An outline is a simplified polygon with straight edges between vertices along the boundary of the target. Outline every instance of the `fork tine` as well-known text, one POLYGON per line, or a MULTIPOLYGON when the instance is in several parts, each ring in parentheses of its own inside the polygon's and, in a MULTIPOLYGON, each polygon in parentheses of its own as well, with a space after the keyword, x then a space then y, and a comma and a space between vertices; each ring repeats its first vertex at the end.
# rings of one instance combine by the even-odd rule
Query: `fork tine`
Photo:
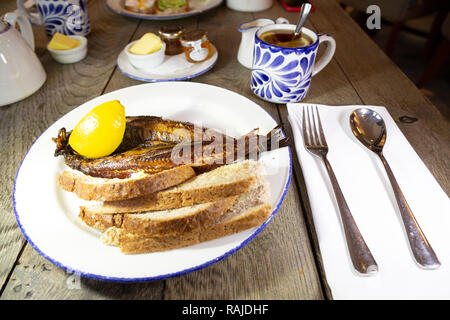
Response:
POLYGON ((312 129, 313 133, 314 131, 315 141, 315 145, 321 145, 319 134, 317 128, 316 121, 315 112, 312 106, 310 106, 312 121, 313 126, 312 129))
POLYGON ((322 145, 327 146, 327 141, 326 141, 322 125, 320 117, 317 106, 315 107, 318 120, 318 124, 320 137, 322 145))
POLYGON ((306 127, 306 123, 305 116, 306 118, 305 111, 305 106, 302 110, 302 125, 304 141, 306 145, 310 145, 311 144, 310 141, 307 128, 306 127))
POLYGON ((316 128, 314 116, 313 112, 311 112, 311 109, 308 105, 307 107, 307 115, 309 128, 309 132, 311 137, 311 144, 313 145, 317 145, 321 143, 318 141, 318 137, 316 128), (311 123, 311 116, 313 117, 311 123))

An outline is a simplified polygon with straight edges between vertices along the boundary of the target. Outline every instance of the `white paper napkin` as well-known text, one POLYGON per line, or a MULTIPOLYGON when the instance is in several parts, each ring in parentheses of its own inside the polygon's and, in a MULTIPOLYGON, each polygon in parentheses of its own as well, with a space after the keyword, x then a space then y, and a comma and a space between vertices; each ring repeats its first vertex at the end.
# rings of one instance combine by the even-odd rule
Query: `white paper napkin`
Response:
POLYGON ((384 153, 411 208, 423 231, 441 262, 441 268, 434 270, 424 270, 417 265, 411 253, 393 192, 384 168, 377 155, 365 148, 353 135, 349 126, 349 117, 352 111, 363 106, 345 106, 337 107, 318 105, 320 116, 329 148, 328 158, 333 168, 345 197, 356 222, 379 267, 379 272, 372 276, 364 276, 354 271, 348 252, 337 206, 329 178, 321 159, 309 153, 304 146, 300 123, 295 122, 292 113, 298 114, 298 119, 302 119, 302 109, 306 104, 288 104, 289 120, 293 129, 296 148, 305 180, 327 280, 334 299, 450 299, 450 200, 401 132, 388 112, 384 107, 364 106, 375 110, 384 118, 387 128, 387 138, 384 153))

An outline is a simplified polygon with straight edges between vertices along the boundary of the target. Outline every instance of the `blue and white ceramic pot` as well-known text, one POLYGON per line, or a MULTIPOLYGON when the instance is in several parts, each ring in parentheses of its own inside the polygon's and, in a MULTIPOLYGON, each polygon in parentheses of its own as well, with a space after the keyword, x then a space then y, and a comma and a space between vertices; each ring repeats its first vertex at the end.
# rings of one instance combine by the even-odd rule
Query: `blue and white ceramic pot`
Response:
POLYGON ((24 5, 22 0, 17 0, 17 5, 20 12, 28 17, 33 24, 42 25, 45 27, 47 35, 51 36, 57 32, 67 35, 75 35, 86 36, 90 31, 90 23, 87 8, 87 0, 34 0, 38 13, 38 14, 30 12, 24 5))
POLYGON ((312 31, 306 28, 302 28, 302 32, 312 39, 312 44, 304 47, 290 48, 282 47, 265 42, 260 37, 264 32, 275 30, 287 30, 294 31, 297 26, 290 24, 274 24, 260 28, 255 35, 255 42, 253 54, 253 63, 251 77, 251 89, 255 95, 267 101, 282 104, 301 101, 306 96, 311 82, 311 78, 326 66, 332 58, 335 52, 336 44, 333 38, 327 35, 323 34, 318 35, 312 31), (320 59, 316 62, 316 57, 319 45, 324 42, 328 42, 328 46, 320 59))

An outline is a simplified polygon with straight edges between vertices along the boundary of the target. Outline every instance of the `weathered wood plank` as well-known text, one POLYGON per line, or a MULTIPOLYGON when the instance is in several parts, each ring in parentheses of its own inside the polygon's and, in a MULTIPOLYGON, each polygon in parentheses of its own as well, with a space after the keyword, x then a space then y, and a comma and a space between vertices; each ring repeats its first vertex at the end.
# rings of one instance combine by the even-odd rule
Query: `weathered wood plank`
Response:
MULTIPOLYGON (((25 241, 15 220, 12 202, 12 195, 15 176, 21 160, 32 143, 46 128, 63 115, 84 102, 97 96, 103 91, 114 69, 116 56, 131 37, 137 26, 138 21, 116 15, 108 10, 102 1, 89 1, 89 9, 92 31, 88 38, 88 56, 81 62, 70 65, 57 64, 44 49, 49 39, 36 27, 38 35, 36 38, 37 52, 41 54, 40 58, 47 73, 47 81, 40 90, 23 101, 0 108, 0 145, 2 145, 2 165, 0 169, 0 273, 0 287, 3 287, 25 241)), ((33 298, 60 298, 59 294, 55 292, 49 293, 45 287, 50 278, 49 273, 42 272, 33 274, 37 287, 30 288, 34 293, 33 298)), ((20 265, 31 265, 37 258, 38 254, 27 246, 19 260, 20 265)), ((4 288, 2 297, 11 297, 14 291, 12 282, 4 288)), ((20 278, 14 271, 10 278, 20 278)), ((12 2, 16 2, 11 0, 6 8, 10 8, 12 2)), ((21 269, 22 273, 32 269, 21 269)))
POLYGON ((100 281, 81 277, 75 273, 67 272, 54 265, 50 262, 35 252, 31 246, 27 245, 19 261, 16 265, 7 285, 0 299, 19 300, 23 299, 38 300, 44 299, 49 300, 78 300, 117 299, 117 298, 130 300, 143 299, 160 299, 162 296, 162 282, 134 283, 116 283, 100 281))

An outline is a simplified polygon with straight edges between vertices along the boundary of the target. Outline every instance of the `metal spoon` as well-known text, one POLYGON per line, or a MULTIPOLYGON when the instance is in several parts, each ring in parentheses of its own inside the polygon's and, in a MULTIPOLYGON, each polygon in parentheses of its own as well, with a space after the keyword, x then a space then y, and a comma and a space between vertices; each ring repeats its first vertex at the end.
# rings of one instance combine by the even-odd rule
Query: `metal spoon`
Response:
POLYGON ((427 269, 435 269, 439 267, 440 263, 435 253, 427 240, 413 214, 400 188, 388 163, 384 157, 382 152, 386 139, 386 127, 383 119, 378 113, 370 109, 364 108, 354 110, 350 116, 350 125, 353 133, 360 142, 379 156, 385 168, 394 192, 400 211, 412 252, 418 264, 427 269))
POLYGON ((308 3, 304 3, 301 7, 300 12, 300 18, 295 30, 294 33, 275 33, 275 37, 278 42, 284 43, 289 42, 295 39, 299 39, 301 36, 301 29, 307 18, 312 7, 312 5, 308 3))
POLYGON ((301 35, 301 29, 307 18, 309 14, 312 7, 313 6, 309 3, 305 3, 301 6, 300 13, 300 18, 294 33, 293 39, 301 35))

